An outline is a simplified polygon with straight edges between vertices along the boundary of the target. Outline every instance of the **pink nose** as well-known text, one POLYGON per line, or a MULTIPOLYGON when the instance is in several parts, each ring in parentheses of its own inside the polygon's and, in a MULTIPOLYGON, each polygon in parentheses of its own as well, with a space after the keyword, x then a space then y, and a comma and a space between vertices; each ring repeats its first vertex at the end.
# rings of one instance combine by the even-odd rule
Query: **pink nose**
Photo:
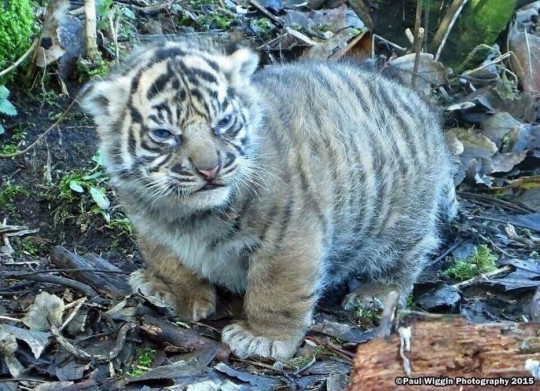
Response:
POLYGON ((220 168, 219 165, 218 165, 211 169, 201 169, 197 168, 197 171, 208 181, 214 180, 215 179, 220 168))

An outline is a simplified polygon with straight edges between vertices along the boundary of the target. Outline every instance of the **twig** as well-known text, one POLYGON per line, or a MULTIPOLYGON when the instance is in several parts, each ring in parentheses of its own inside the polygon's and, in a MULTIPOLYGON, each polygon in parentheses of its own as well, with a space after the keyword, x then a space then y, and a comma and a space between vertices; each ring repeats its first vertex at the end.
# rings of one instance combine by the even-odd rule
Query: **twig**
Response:
POLYGON ((77 100, 73 100, 63 113, 60 116, 57 121, 50 126, 50 127, 37 137, 35 141, 30 144, 29 146, 22 150, 14 153, 6 154, 0 154, 0 158, 9 158, 19 156, 27 152, 34 147, 39 143, 56 127, 57 127, 75 104, 77 100))
POLYGON ((355 355, 353 353, 345 351, 328 341, 325 343, 320 340, 317 337, 311 336, 307 339, 309 339, 313 341, 319 345, 327 348, 332 351, 339 356, 344 359, 348 362, 351 363, 355 355))
POLYGON ((421 18, 422 4, 422 0, 417 0, 417 5, 416 9, 415 22, 414 46, 415 56, 411 85, 413 89, 416 89, 416 82, 418 74, 418 70, 420 59, 420 54, 424 37, 424 30, 421 26, 421 18))
MULTIPOLYGON (((502 224, 508 224, 511 222, 510 221, 502 219, 495 218, 484 216, 470 216, 467 218, 477 220, 483 220, 490 221, 502 224)), ((530 226, 526 224, 523 224, 517 221, 512 221, 511 224, 518 227, 535 230, 530 226)))
POLYGON ((434 37, 432 44, 433 47, 438 47, 434 60, 438 61, 446 42, 449 35, 458 17, 468 0, 454 0, 452 4, 451 4, 445 17, 441 23, 434 37))
POLYGON ((15 318, 10 317, 2 315, 0 315, 0 320, 4 320, 16 322, 22 322, 22 320, 15 318))
POLYGON ((68 325, 78 312, 81 307, 87 299, 86 297, 83 297, 65 306, 65 309, 69 308, 67 307, 75 306, 74 310, 71 313, 61 326, 59 329, 60 331, 62 330, 68 325))
POLYGON ((535 211, 525 206, 518 205, 508 201, 502 200, 492 196, 484 194, 467 192, 462 191, 458 191, 457 194, 462 197, 476 199, 488 202, 499 205, 507 209, 512 210, 518 211, 522 213, 532 213, 535 211))
POLYGON ((103 269, 79 269, 75 268, 73 269, 56 269, 38 270, 30 272, 0 272, 0 277, 5 278, 14 278, 25 277, 39 274, 56 273, 81 272, 93 272, 100 273, 121 274, 128 275, 132 273, 124 271, 119 271, 103 269))
POLYGON ((108 353, 100 354, 91 354, 75 346, 62 336, 59 329, 55 325, 51 323, 51 332, 62 347, 72 354, 79 358, 100 362, 106 362, 111 360, 119 354, 124 345, 127 334, 136 325, 129 323, 127 323, 120 327, 114 347, 108 353))
POLYGON ((392 291, 386 296, 384 304, 383 311, 377 332, 377 337, 382 338, 387 338, 392 332, 394 325, 394 321, 396 316, 396 312, 399 302, 399 293, 395 291, 392 291))
POLYGON ((375 44, 376 40, 380 41, 392 47, 398 51, 402 53, 406 53, 407 49, 396 44, 376 34, 372 34, 372 38, 371 57, 375 59, 375 44))
POLYGON ((483 273, 470 279, 461 282, 456 284, 452 285, 453 288, 460 289, 467 287, 479 282, 488 280, 510 272, 514 269, 513 266, 508 265, 501 268, 487 273, 483 273))
POLYGON ((459 240, 451 246, 439 256, 430 262, 430 266, 432 266, 437 263, 441 260, 443 259, 455 249, 460 245, 462 244, 463 240, 459 240))
POLYGON ((309 363, 303 366, 294 372, 293 375, 297 376, 298 375, 304 371, 308 369, 316 362, 317 358, 314 356, 313 356, 309 363))
POLYGON ((280 20, 265 8, 256 0, 249 0, 250 5, 251 4, 267 17, 270 21, 276 25, 276 27, 281 28, 285 27, 282 21, 280 20))
POLYGON ((86 55, 90 60, 95 60, 99 57, 99 53, 97 43, 97 27, 96 6, 94 0, 84 0, 85 20, 85 33, 86 51, 86 55))
POLYGON ((489 243, 500 253, 510 258, 517 258, 516 256, 512 255, 505 251, 495 244, 492 240, 488 238, 483 236, 484 235, 479 234, 479 238, 489 243))
POLYGON ((35 49, 37 45, 38 41, 36 38, 28 50, 14 63, 3 71, 0 71, 0 77, 2 77, 7 74, 13 70, 23 62, 35 49))
POLYGON ((318 43, 312 40, 304 34, 296 30, 292 29, 289 27, 285 27, 284 30, 285 32, 301 41, 310 46, 316 46, 318 43))
POLYGON ((9 272, 7 273, 0 273, 0 277, 3 279, 27 279, 32 280, 38 282, 51 283, 70 287, 74 289, 78 290, 88 297, 95 297, 100 296, 94 289, 87 285, 74 280, 59 276, 51 275, 44 275, 29 273, 25 273, 9 272))

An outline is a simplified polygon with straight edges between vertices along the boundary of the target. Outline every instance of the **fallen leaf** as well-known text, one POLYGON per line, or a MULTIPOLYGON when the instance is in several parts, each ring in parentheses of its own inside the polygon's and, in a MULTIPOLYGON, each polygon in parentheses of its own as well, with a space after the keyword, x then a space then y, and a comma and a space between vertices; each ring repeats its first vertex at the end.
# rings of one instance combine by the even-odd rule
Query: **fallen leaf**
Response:
POLYGON ((168 380, 171 385, 189 384, 207 378, 208 374, 208 369, 195 361, 184 361, 182 360, 169 365, 164 365, 150 370, 140 376, 131 378, 128 381, 129 383, 150 381, 157 380, 164 381, 168 380))
POLYGON ((451 310, 456 309, 459 305, 461 298, 459 291, 455 288, 446 284, 444 284, 433 291, 423 294, 415 300, 415 304, 425 310, 430 311, 445 309, 449 309, 451 310))
POLYGON ((22 320, 24 324, 32 330, 46 331, 50 329, 50 322, 59 327, 62 323, 62 315, 64 311, 64 302, 58 297, 46 292, 42 292, 36 296, 35 302, 30 307, 22 320))
MULTIPOLYGON (((448 68, 444 67, 440 62, 434 60, 434 55, 427 53, 421 53, 419 59, 416 81, 416 90, 424 95, 429 95, 433 87, 448 84, 448 76, 451 72, 448 68)), ((414 72, 414 65, 416 57, 416 53, 411 53, 394 59, 389 61, 388 65, 405 84, 411 86, 414 72)))
POLYGON ((500 153, 493 156, 491 160, 492 164, 492 169, 490 173, 495 173, 508 172, 512 170, 514 166, 522 162, 525 158, 527 156, 527 152, 523 152, 515 153, 511 152, 507 153, 500 153))
POLYGON ((219 363, 213 368, 216 370, 229 376, 239 380, 250 385, 252 389, 263 391, 269 390, 274 390, 279 387, 283 387, 284 383, 277 379, 269 377, 256 375, 246 372, 235 369, 230 367, 223 363, 219 363))
POLYGON ((28 330, 9 325, 1 325, 0 329, 10 334, 15 338, 23 341, 27 343, 31 349, 33 354, 36 359, 40 357, 45 348, 48 346, 51 335, 49 332, 45 332, 33 330, 28 330))
POLYGON ((540 187, 536 188, 528 189, 521 193, 518 197, 519 202, 536 211, 536 212, 540 212, 540 187))
POLYGON ((40 384, 31 391, 56 391, 61 390, 70 386, 74 384, 74 382, 70 381, 58 381, 54 382, 48 382, 40 384))
POLYGON ((521 126, 521 123, 514 118, 507 112, 499 112, 501 113, 496 113, 481 124, 482 134, 495 143, 498 148, 501 148, 504 139, 512 130, 521 126))
POLYGON ((524 92, 529 93, 535 96, 540 96, 540 37, 539 37, 521 29, 518 23, 514 22, 510 28, 508 40, 509 50, 515 55, 510 57, 510 62, 512 69, 517 75, 524 92))
POLYGON ((359 327, 342 324, 341 323, 324 320, 324 322, 313 325, 310 330, 334 337, 339 338, 348 342, 359 343, 363 343, 372 339, 374 335, 372 333, 364 331, 359 327))

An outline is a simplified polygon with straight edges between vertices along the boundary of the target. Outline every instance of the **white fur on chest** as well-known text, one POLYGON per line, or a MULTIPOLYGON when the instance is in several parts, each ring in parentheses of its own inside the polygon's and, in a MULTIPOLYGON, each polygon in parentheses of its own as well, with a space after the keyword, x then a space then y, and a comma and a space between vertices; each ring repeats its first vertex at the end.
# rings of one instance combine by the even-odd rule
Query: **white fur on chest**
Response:
POLYGON ((167 248, 178 256, 180 262, 187 268, 196 274, 214 284, 222 286, 234 292, 244 292, 247 284, 248 261, 242 258, 240 249, 245 248, 246 238, 239 237, 227 240, 214 247, 209 245, 213 239, 223 235, 219 225, 208 224, 198 229, 190 230, 180 227, 176 230, 165 230, 163 226, 156 224, 150 228, 146 224, 145 231, 167 248))

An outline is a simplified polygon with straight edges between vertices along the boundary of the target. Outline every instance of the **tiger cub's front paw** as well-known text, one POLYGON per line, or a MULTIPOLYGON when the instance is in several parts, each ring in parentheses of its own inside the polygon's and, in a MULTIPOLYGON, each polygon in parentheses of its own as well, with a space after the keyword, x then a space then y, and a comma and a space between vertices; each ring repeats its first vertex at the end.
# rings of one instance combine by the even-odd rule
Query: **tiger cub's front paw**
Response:
POLYGON ((233 353, 240 358, 244 358, 252 356, 257 357, 270 358, 281 361, 286 360, 293 356, 303 338, 303 333, 300 332, 282 336, 275 338, 262 335, 258 335, 251 330, 246 322, 238 322, 225 327, 222 332, 222 341, 230 346, 233 353))
POLYGON ((216 293, 213 285, 203 282, 197 283, 191 280, 188 285, 178 281, 162 279, 155 275, 149 270, 140 269, 131 274, 129 279, 129 283, 133 291, 140 294, 153 304, 160 307, 168 307, 174 309, 180 319, 186 321, 196 321, 205 318, 215 312, 216 306, 216 293))

